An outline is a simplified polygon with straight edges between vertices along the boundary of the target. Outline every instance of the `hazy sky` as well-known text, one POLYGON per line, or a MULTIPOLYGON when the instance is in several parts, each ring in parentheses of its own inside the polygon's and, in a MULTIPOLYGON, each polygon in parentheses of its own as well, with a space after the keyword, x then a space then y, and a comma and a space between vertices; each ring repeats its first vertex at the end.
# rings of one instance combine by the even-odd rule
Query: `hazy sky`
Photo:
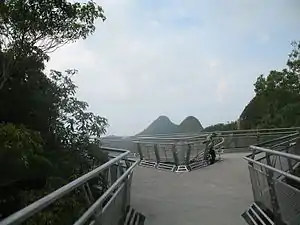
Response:
POLYGON ((253 96, 253 84, 259 74, 267 74, 270 69, 279 69, 284 66, 288 55, 291 49, 290 44, 291 40, 300 40, 300 0, 293 0, 185 0, 96 0, 102 6, 108 19, 103 23, 98 20, 95 34, 85 40, 64 47, 52 54, 47 68, 62 70, 70 68, 76 68, 80 71, 75 80, 79 88, 77 97, 88 102, 91 111, 107 118, 110 125, 108 134, 127 135, 133 135, 142 130, 160 115, 167 115, 173 122, 178 123, 190 115, 197 117, 204 126, 237 119, 244 107, 253 96))

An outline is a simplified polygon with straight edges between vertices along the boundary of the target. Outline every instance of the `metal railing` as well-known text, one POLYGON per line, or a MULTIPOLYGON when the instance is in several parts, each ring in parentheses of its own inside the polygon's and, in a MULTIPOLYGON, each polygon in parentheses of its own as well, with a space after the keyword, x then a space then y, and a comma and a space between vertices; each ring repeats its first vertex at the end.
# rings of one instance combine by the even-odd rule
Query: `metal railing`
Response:
POLYGON ((264 143, 272 147, 249 146, 253 153, 243 158, 248 161, 248 166, 252 187, 255 206, 249 211, 247 213, 252 223, 253 221, 257 224, 275 224, 300 225, 300 172, 299 168, 300 162, 300 144, 299 133, 277 139, 277 141, 264 143), (259 208, 269 218, 267 219, 273 222, 268 222, 258 217, 259 212, 255 212, 254 208, 259 208), (253 212, 251 217, 251 212, 253 212))
POLYGON ((117 152, 120 153, 102 165, 60 188, 26 207, 6 218, 0 221, 0 225, 8 225, 19 224, 29 219, 47 207, 74 191, 78 190, 85 196, 87 209, 82 215, 78 215, 78 218, 74 218, 74 224, 79 225, 87 223, 92 224, 99 224, 104 225, 117 224, 124 219, 126 208, 130 203, 130 188, 133 169, 139 162, 139 160, 134 161, 127 158, 130 154, 130 151, 121 149, 103 148, 104 150, 117 152), (101 177, 105 179, 106 183, 106 188, 93 181, 101 177))
MULTIPOLYGON (((258 145, 263 142, 274 139, 294 133, 300 130, 300 127, 293 127, 291 128, 283 128, 261 129, 238 130, 220 131, 215 131, 219 136, 224 138, 223 148, 225 152, 232 151, 248 151, 250 145, 258 145)), ((114 138, 111 139, 107 138, 102 140, 105 146, 115 147, 119 148, 122 147, 130 150, 137 153, 137 149, 135 144, 136 142, 161 143, 188 142, 195 142, 202 139, 204 140, 206 136, 213 132, 201 132, 199 133, 181 134, 177 133, 171 134, 151 135, 142 135, 127 137, 125 139, 121 138, 118 139, 114 138)))
MULTIPOLYGON (((206 146, 203 142, 210 133, 201 132, 203 133, 189 134, 155 135, 156 136, 137 136, 129 138, 126 138, 126 143, 123 144, 127 146, 131 139, 132 143, 132 152, 137 152, 142 161, 141 164, 152 167, 167 167, 171 170, 174 170, 174 167, 182 166, 181 167, 187 166, 192 163, 195 165, 205 164, 204 160, 202 160, 206 146), (202 161, 200 164, 194 160, 198 161, 202 161)), ((294 128, 259 129, 249 130, 236 130, 215 132, 218 140, 222 140, 220 144, 213 146, 220 159, 223 152, 249 151, 249 145, 265 146, 269 146, 268 143, 274 143, 273 139, 281 141, 283 135, 293 135, 299 128, 294 128)), ((114 139, 114 141, 105 144, 113 146, 117 143, 121 145, 123 139, 119 142, 114 139)), ((184 170, 187 171, 188 167, 184 170)))
MULTIPOLYGON (((293 132, 296 130, 300 130, 300 127, 290 127, 286 128, 276 128, 256 129, 236 130, 217 131, 213 131, 216 133, 224 135, 229 134, 246 134, 248 135, 252 133, 254 134, 257 133, 279 133, 284 134, 293 132)), ((212 132, 200 132, 198 133, 181 133, 167 134, 147 135, 139 135, 132 137, 135 138, 139 138, 137 139, 146 138, 152 138, 154 137, 159 138, 157 137, 164 138, 173 138, 171 137, 182 138, 194 136, 199 136, 206 135, 212 133, 212 132)))
MULTIPOLYGON (((203 141, 206 140, 207 135, 200 136, 194 137, 186 137, 185 139, 177 138, 168 139, 166 138, 148 138, 136 141, 135 142, 137 146, 137 151, 143 163, 147 166, 162 168, 178 172, 185 172, 189 171, 193 168, 199 167, 198 162, 201 164, 205 164, 204 156, 206 145, 203 141), (174 169, 174 167, 181 168, 179 169, 174 169), (191 169, 190 164, 193 164, 191 169)), ((214 143, 214 147, 217 155, 218 155, 220 159, 223 152, 222 145, 224 142, 224 137, 217 137, 213 139, 214 143)))

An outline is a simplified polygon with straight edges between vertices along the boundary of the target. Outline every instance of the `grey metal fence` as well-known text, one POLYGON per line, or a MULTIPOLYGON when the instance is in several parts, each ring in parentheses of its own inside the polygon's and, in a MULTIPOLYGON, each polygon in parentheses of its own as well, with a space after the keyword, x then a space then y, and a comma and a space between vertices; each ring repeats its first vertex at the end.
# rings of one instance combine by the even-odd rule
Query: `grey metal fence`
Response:
MULTIPOLYGON (((135 147, 132 147, 131 151, 138 153, 142 160, 141 164, 145 164, 147 166, 156 167, 160 164, 168 165, 172 164, 176 166, 187 166, 192 163, 197 166, 205 163, 203 159, 206 146, 203 142, 211 132, 207 133, 204 132, 196 134, 178 134, 166 135, 144 136, 126 137, 126 147, 131 140, 135 147), (200 164, 197 162, 202 161, 200 164)), ((294 135, 299 128, 277 128, 275 129, 238 130, 214 132, 217 134, 216 143, 214 143, 216 152, 217 152, 220 159, 223 152, 249 151, 249 145, 268 146, 268 143, 275 143, 273 140, 283 141, 282 136, 294 135), (219 141, 223 142, 218 145, 219 141)), ((114 138, 112 142, 110 142, 106 139, 108 145, 120 144, 125 140, 123 139, 119 142, 114 138)), ((285 146, 279 146, 276 148, 282 148, 285 146)), ((174 167, 168 167, 172 169, 174 167)))
MULTIPOLYGON (((141 165, 153 167, 170 170, 178 172, 186 172, 191 170, 197 168, 202 165, 206 165, 206 161, 204 159, 204 155, 206 148, 206 144, 202 143, 206 138, 206 134, 201 136, 194 136, 186 137, 183 139, 175 137, 169 139, 164 137, 162 138, 148 137, 142 140, 135 141, 139 155, 141 158, 141 165), (174 168, 178 168, 175 170, 174 168)), ((222 149, 222 145, 224 142, 224 137, 216 137, 213 141, 214 146, 219 157, 220 157, 223 152, 222 149)))
POLYGON ((253 209, 248 212, 254 212, 254 214, 248 213, 247 214, 252 222, 257 222, 257 224, 275 224, 300 225, 300 176, 299 170, 300 160, 300 143, 299 134, 294 134, 277 139, 277 143, 266 143, 274 148, 267 148, 255 146, 249 146, 253 153, 245 157, 248 163, 249 172, 252 186, 254 202, 268 217, 271 222, 269 223, 259 217, 257 213, 253 209))
MULTIPOLYGON (((291 128, 285 128, 263 129, 241 130, 220 131, 216 131, 219 137, 223 137, 224 139, 223 148, 225 152, 232 151, 247 151, 250 144, 251 145, 258 145, 263 142, 274 139, 294 133, 300 130, 300 127, 293 127, 291 128)), ((150 136, 148 135, 141 135, 129 137, 109 138, 109 137, 102 139, 103 146, 118 148, 124 148, 129 150, 133 152, 138 152, 136 144, 137 141, 144 142, 163 142, 163 143, 180 141, 197 142, 197 140, 202 140, 208 135, 212 132, 199 132, 201 133, 181 134, 166 134, 150 136)))
POLYGON ((74 224, 78 225, 85 224, 117 225, 124 220, 126 209, 130 203, 130 188, 133 170, 135 166, 139 163, 139 160, 129 160, 130 153, 129 151, 120 149, 104 148, 107 151, 117 152, 120 154, 115 154, 109 161, 84 175, 53 192, 24 208, 1 221, 0 220, 0 225, 5 225, 20 224, 30 219, 34 219, 36 215, 46 208, 65 197, 69 194, 75 191, 82 193, 86 199, 86 209, 82 215, 77 215, 77 218, 73 218, 74 224), (106 184, 99 185, 99 182, 94 181, 100 177, 104 178, 106 184))

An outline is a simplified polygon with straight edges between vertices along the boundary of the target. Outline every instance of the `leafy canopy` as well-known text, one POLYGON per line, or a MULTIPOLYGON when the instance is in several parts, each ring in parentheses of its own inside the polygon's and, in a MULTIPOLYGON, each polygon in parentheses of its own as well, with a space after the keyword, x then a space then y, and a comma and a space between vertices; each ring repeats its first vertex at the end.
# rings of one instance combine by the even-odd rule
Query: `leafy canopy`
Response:
POLYGON ((241 123, 243 128, 262 128, 281 127, 300 126, 300 101, 299 103, 300 95, 300 42, 293 42, 292 45, 293 49, 287 61, 287 68, 280 71, 272 70, 267 77, 260 75, 254 85, 256 95, 245 108, 241 115, 241 123))
MULTIPOLYGON (((63 0, 8 0, 0 2, 0 172, 0 216, 5 217, 35 200, 106 161, 108 157, 100 150, 100 136, 106 132, 107 120, 88 111, 88 104, 75 98, 77 88, 71 79, 78 71, 68 69, 65 73, 53 70, 48 74, 44 73, 45 63, 49 58, 49 53, 66 44, 74 42, 80 39, 85 39, 95 31, 95 22, 98 18, 105 20, 102 8, 92 1, 80 3, 63 0)), ((45 223, 62 224, 71 223, 66 221, 78 214, 66 207, 64 219, 55 213, 43 213, 31 224, 41 224, 45 223)), ((76 195, 81 195, 80 191, 67 198, 63 204, 67 205, 71 202, 79 212, 83 208, 82 198, 76 199, 76 195)))

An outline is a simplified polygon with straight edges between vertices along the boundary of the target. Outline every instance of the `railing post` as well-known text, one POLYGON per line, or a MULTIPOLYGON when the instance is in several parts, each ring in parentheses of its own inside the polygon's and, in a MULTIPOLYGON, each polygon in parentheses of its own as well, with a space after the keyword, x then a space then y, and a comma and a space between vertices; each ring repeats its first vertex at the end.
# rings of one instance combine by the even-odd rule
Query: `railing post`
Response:
POLYGON ((126 178, 124 184, 124 188, 123 203, 122 210, 125 215, 126 209, 126 208, 129 204, 130 206, 130 183, 129 183, 131 179, 131 174, 132 176, 131 172, 126 178))
POLYGON ((160 163, 160 157, 159 153, 158 144, 154 144, 154 150, 156 158, 157 163, 160 163))
POLYGON ((189 142, 187 151, 186 156, 186 165, 188 165, 190 160, 190 156, 192 148, 191 143, 190 144, 189 142))
MULTIPOLYGON (((274 215, 275 224, 278 225, 282 224, 281 221, 280 211, 279 206, 275 189, 274 179, 274 174, 272 170, 267 169, 267 183, 268 181, 269 190, 271 201, 272 206, 274 215)), ((266 157, 267 165, 272 166, 271 160, 270 158, 270 154, 268 153, 266 153, 266 157)))
POLYGON ((94 214, 96 215, 94 219, 95 219, 95 223, 93 224, 102 225, 102 216, 103 216, 102 212, 103 208, 102 205, 100 205, 96 213, 94 214))
POLYGON ((256 143, 257 144, 259 144, 260 140, 260 135, 258 131, 257 130, 256 143))
POLYGON ((143 160, 144 156, 143 158, 143 154, 141 148, 141 144, 139 141, 137 144, 137 150, 140 156, 140 159, 143 160))
POLYGON ((182 140, 180 140, 177 145, 176 152, 178 165, 180 165, 184 164, 186 160, 185 161, 187 146, 186 142, 185 142, 182 140))
MULTIPOLYGON (((150 152, 149 152, 149 146, 146 145, 145 147, 146 147, 147 157, 148 160, 151 160, 152 159, 150 155, 150 153, 152 151, 152 149, 150 149, 150 152)), ((151 148, 151 147, 150 147, 151 148)))
POLYGON ((176 145, 175 142, 172 146, 172 152, 174 160, 176 166, 178 166, 178 158, 176 150, 176 145))
POLYGON ((81 187, 84 194, 87 202, 88 204, 88 206, 90 206, 92 202, 90 198, 87 190, 84 184, 82 187, 81 187))

